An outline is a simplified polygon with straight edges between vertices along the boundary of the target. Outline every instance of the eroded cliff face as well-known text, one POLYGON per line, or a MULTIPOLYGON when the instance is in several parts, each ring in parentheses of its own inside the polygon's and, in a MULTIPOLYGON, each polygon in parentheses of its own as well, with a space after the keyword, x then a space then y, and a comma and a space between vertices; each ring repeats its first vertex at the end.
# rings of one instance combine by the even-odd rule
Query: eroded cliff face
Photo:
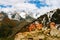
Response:
MULTIPOLYGON (((50 28, 49 25, 50 22, 53 22, 59 25, 56 28, 58 28, 59 29, 60 28, 59 24, 60 25, 60 9, 57 9, 46 13, 46 14, 40 16, 39 18, 36 19, 34 19, 29 16, 27 16, 27 18, 23 20, 20 21, 17 21, 17 20, 12 20, 8 18, 8 16, 6 14, 2 13, 0 14, 1 15, 0 18, 1 20, 0 20, 0 29, 1 31, 0 31, 0 35, 1 35, 0 37, 4 37, 5 34, 5 37, 7 37, 10 38, 16 35, 16 34, 22 33, 23 34, 24 32, 27 32, 27 33, 32 33, 30 32, 32 30, 32 32, 35 32, 34 34, 38 35, 36 33, 38 32, 36 32, 36 28, 38 28, 41 29, 42 27, 40 27, 40 24, 43 24, 43 29, 46 29, 47 28, 47 29, 50 28), (39 25, 37 25, 38 27, 32 27, 30 26, 33 23, 36 26, 35 22, 37 21, 39 22, 39 25), (32 21, 29 21, 30 20, 32 19, 32 21), (30 18, 30 19, 29 19, 30 18), (28 21, 29 21, 29 22, 28 21)), ((46 35, 42 33, 43 35, 46 35)), ((40 32, 40 30, 38 30, 40 32)), ((19 37, 20 38, 20 36, 19 37)), ((29 34, 30 35, 30 34, 29 34)), ((24 36, 24 35, 23 36, 24 36)), ((34 35, 33 35, 34 36, 34 35)), ((37 37, 37 36, 36 37, 37 37)), ((17 38, 18 38, 18 37, 17 38)))
POLYGON ((57 9, 55 13, 54 11, 54 14, 52 16, 51 21, 55 22, 56 24, 60 24, 60 9, 57 9))
POLYGON ((36 20, 24 26, 20 32, 19 32, 15 35, 15 40, 60 40, 60 30, 56 28, 60 28, 60 21, 59 20, 60 20, 60 9, 58 9, 48 12, 46 14, 40 16, 40 17, 35 20, 36 20), (53 22, 55 23, 55 26, 54 27, 52 27, 52 30, 50 26, 50 23, 53 22), (36 24, 35 23, 36 21, 38 21, 38 23, 37 24, 38 26, 36 27, 36 24), (33 23, 35 24, 35 27, 29 25, 33 24, 33 23), (40 24, 43 24, 43 26, 41 27, 41 25, 38 25, 38 23, 40 24), (37 27, 39 27, 38 29, 37 27), (33 30, 33 29, 35 29, 33 30), (40 27, 39 26, 40 26, 40 27), (40 29, 39 29, 40 28, 40 29))
MULTIPOLYGON (((49 33, 50 31, 49 30, 42 31, 42 30, 35 30, 35 31, 31 31, 31 32, 23 32, 22 34, 20 31, 19 33, 15 35, 15 39, 14 40, 60 40, 60 31, 57 30, 55 30, 56 33, 58 33, 57 35, 56 34, 53 34, 53 32, 51 32, 50 34, 49 33), (52 35, 54 35, 52 36, 52 35), (56 36, 55 35, 56 35, 56 36)), ((53 30, 52 31, 53 31, 53 30)))

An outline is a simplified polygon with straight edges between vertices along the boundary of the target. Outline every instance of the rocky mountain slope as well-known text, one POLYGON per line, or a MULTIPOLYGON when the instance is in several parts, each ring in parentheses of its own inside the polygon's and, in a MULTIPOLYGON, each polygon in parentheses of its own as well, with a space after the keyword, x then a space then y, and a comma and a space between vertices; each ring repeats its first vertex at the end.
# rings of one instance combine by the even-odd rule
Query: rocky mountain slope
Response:
MULTIPOLYGON (((21 30, 17 32, 17 34, 15 35, 15 40, 60 40, 60 30, 56 28, 55 30, 54 28, 51 29, 51 28, 49 28, 49 24, 50 24, 50 22, 53 22, 56 23, 58 25, 60 24, 60 21, 59 20, 60 20, 60 15, 59 14, 60 14, 60 9, 56 9, 55 11, 51 11, 46 13, 46 14, 40 16, 39 18, 36 19, 37 19, 30 23, 24 26, 21 30), (31 24, 35 23, 37 21, 43 24, 43 27, 42 30, 36 30, 36 29, 34 31, 29 31, 29 28, 31 24), (46 28, 48 28, 46 29, 46 28), (54 36, 54 35, 56 35, 54 36), (53 30, 52 30, 53 29, 53 30), (55 32, 55 33, 54 32, 55 32)), ((34 25, 32 26, 33 27, 34 25)), ((60 26, 59 27, 60 27, 60 26)), ((34 28, 33 28, 34 29, 34 28)))
MULTIPOLYGON (((32 18, 31 16, 27 15, 26 18, 24 19, 21 16, 18 16, 19 17, 21 18, 20 21, 17 21, 17 20, 12 20, 8 18, 6 15, 8 14, 0 13, 0 14, 2 14, 3 16, 0 17, 0 19, 2 19, 3 21, 0 21, 0 29, 1 31, 0 31, 0 34, 1 36, 0 37, 4 37, 4 35, 5 35, 5 37, 11 38, 10 37, 14 36, 16 34, 20 32, 25 32, 27 28, 27 26, 29 26, 32 23, 36 21, 38 21, 44 24, 43 24, 46 27, 48 26, 49 22, 55 22, 56 24, 60 24, 60 21, 59 21, 60 20, 60 9, 52 10, 53 11, 47 12, 46 14, 40 16, 39 18, 36 19, 32 18), (3 17, 1 18, 1 17, 3 17), (3 34, 5 34, 3 35, 3 34), (5 16, 5 17, 4 16, 5 16), (9 34, 9 35, 8 35, 9 34)), ((12 19, 14 19, 17 16, 13 15, 12 19)))

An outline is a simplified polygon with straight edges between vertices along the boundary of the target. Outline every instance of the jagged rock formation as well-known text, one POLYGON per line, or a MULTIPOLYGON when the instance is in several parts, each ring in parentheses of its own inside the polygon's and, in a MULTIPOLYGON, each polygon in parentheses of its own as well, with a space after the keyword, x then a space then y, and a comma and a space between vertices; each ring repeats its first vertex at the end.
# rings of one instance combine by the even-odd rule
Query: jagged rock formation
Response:
POLYGON ((60 9, 55 10, 57 11, 52 15, 51 21, 56 22, 54 23, 60 24, 60 9))
MULTIPOLYGON (((20 31, 20 32, 26 31, 28 25, 34 22, 37 20, 38 21, 42 22, 45 27, 48 27, 49 22, 52 22, 52 19, 55 13, 56 14, 55 12, 57 12, 57 10, 60 10, 60 9, 57 9, 46 13, 46 14, 40 16, 39 18, 36 19, 36 20, 33 20, 33 22, 27 23, 26 21, 25 24, 20 24, 24 26, 19 27, 17 29, 20 28, 19 31, 17 31, 17 34, 20 31), (27 23, 27 24, 26 24, 27 23), (22 29, 22 30, 21 29, 22 29)), ((57 17, 57 18, 60 19, 57 17)), ((53 21, 55 22, 54 20, 53 21)), ((58 13, 57 13, 58 14, 58 13)), ((57 23, 56 23, 57 24, 57 23)))
MULTIPOLYGON (((46 13, 46 14, 40 16, 39 18, 36 19, 34 19, 31 17, 30 16, 27 16, 26 19, 23 19, 22 21, 17 21, 17 20, 11 20, 7 16, 5 18, 3 18, 4 19, 3 22, 2 22, 4 26, 3 27, 5 27, 5 26, 8 28, 7 30, 9 30, 9 29, 13 29, 11 30, 13 32, 10 35, 8 35, 9 38, 15 35, 15 34, 17 34, 18 32, 22 32, 23 31, 23 32, 26 31, 28 25, 30 25, 31 23, 35 22, 36 20, 39 21, 44 24, 43 25, 46 27, 48 26, 49 22, 53 21, 53 22, 55 22, 56 24, 60 24, 60 21, 59 20, 60 20, 60 14, 59 14, 60 13, 60 9, 57 9, 46 13), (9 26, 11 27, 9 28, 9 26), (58 16, 56 17, 56 16, 58 16), (28 22, 28 21, 30 21, 28 22), (7 24, 5 25, 5 24, 7 24), (31 19, 32 19, 32 20, 31 19), (31 21, 30 20, 31 20, 31 21)), ((0 28, 3 26, 0 25, 0 28)), ((13 15, 13 18, 14 18, 14 15, 13 15)), ((1 24, 1 23, 0 23, 1 24)), ((0 29, 1 30, 1 29, 0 29)), ((3 32, 2 32, 3 33, 3 32)), ((7 33, 8 34, 8 33, 7 33)))
POLYGON ((10 20, 7 15, 6 13, 2 12, 0 14, 0 37, 6 37, 12 34, 12 28, 15 28, 17 25, 18 27, 19 21, 15 20, 10 20))
MULTIPOLYGON (((23 19, 23 18, 19 16, 20 18, 19 22, 18 20, 13 20, 9 19, 7 14, 3 12, 1 12, 0 15, 0 34, 1 36, 0 37, 9 37, 9 38, 16 34, 19 30, 22 30, 20 29, 34 20, 33 18, 29 16, 26 17, 26 19, 23 19), (31 20, 32 18, 33 20, 31 20), (27 20, 28 20, 28 21, 27 22, 27 20)), ((14 16, 13 17, 14 19, 14 16)))
MULTIPOLYGON (((51 36, 52 34, 55 35, 54 30, 52 30, 52 32, 49 34, 46 33, 44 34, 44 31, 41 30, 40 31, 31 31, 31 32, 27 31, 30 24, 34 23, 35 21, 38 21, 44 24, 43 25, 43 26, 48 28, 48 25, 50 22, 55 22, 56 24, 60 24, 60 21, 59 20, 60 20, 60 16, 59 13, 60 13, 60 9, 56 9, 55 11, 50 11, 50 12, 48 12, 47 14, 41 15, 39 18, 33 21, 34 21, 24 26, 21 31, 21 30, 16 34, 15 38, 16 37, 15 40, 25 40, 25 39, 27 40, 30 39, 30 40, 60 40, 59 34, 60 35, 60 30, 58 30, 57 29, 55 30, 56 33, 59 33, 56 36, 51 36), (54 33, 54 34, 53 33, 54 33)), ((49 32, 48 30, 45 30, 49 32)))

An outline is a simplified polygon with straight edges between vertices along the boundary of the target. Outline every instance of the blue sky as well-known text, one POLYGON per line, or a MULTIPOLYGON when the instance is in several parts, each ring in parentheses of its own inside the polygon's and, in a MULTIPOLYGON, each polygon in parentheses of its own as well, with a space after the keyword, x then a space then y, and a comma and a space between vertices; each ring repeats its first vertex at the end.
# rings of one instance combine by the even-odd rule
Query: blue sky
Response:
MULTIPOLYGON (((45 0, 41 1, 37 0, 28 0, 28 3, 32 4, 36 4, 34 5, 38 8, 48 6, 50 6, 45 3, 45 0)), ((7 8, 7 7, 11 8, 13 5, 4 4, 0 4, 0 8, 7 8)), ((25 1, 24 3, 26 3, 25 1)))
POLYGON ((13 3, 17 3, 18 4, 19 2, 20 6, 22 2, 23 3, 34 4, 35 6, 35 7, 39 8, 43 7, 47 7, 51 6, 49 7, 54 6, 59 6, 60 5, 59 1, 60 2, 59 0, 58 1, 56 0, 0 0, 0 8, 8 8, 9 7, 10 8, 14 6, 15 5, 16 6, 18 6, 13 3), (13 4, 13 5, 12 6, 12 4, 13 4))
POLYGON ((36 0, 31 0, 27 2, 29 3, 37 5, 35 6, 39 8, 41 7, 50 6, 46 4, 45 1, 46 0, 42 1, 36 0))
POLYGON ((56 1, 58 0, 0 0, 0 10, 6 11, 17 10, 17 11, 23 9, 27 11, 30 10, 31 11, 38 10, 36 11, 41 11, 41 14, 43 10, 44 12, 44 13, 51 10, 52 9, 60 8, 60 0, 56 1))
POLYGON ((0 8, 7 8, 7 7, 11 8, 13 6, 11 5, 6 5, 0 4, 0 8))

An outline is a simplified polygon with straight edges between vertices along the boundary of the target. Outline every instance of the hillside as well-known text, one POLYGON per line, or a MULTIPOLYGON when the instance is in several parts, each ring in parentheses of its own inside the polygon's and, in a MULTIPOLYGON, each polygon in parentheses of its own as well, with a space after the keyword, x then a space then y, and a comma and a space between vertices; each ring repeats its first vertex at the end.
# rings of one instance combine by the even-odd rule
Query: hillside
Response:
POLYGON ((60 40, 60 29, 59 28, 60 28, 60 21, 59 21, 60 20, 60 15, 59 14, 60 14, 60 9, 52 10, 53 11, 47 12, 46 14, 40 16, 40 17, 33 21, 34 21, 26 25, 22 29, 17 32, 15 36, 15 40, 29 40, 30 39, 30 40, 60 40), (51 21, 53 23, 52 25, 55 24, 55 26, 51 28, 50 26, 51 21), (36 28, 36 24, 35 23, 37 22, 37 24, 38 26, 37 26, 38 28, 36 28), (38 25, 39 23, 40 25, 38 25), (41 28, 41 26, 43 27, 41 28), (43 24, 41 25, 41 24, 43 24), (43 25, 43 26, 42 25, 43 25), (40 26, 40 27, 39 26, 40 26), (56 26, 56 27, 55 26, 56 26), (57 28, 56 28, 57 27, 57 28), (56 28, 56 29, 55 28, 56 28), (31 30, 30 30, 31 29, 31 30), (53 29, 53 30, 52 30, 53 29))
MULTIPOLYGON (((59 28, 60 24, 59 26, 60 22, 60 9, 55 9, 57 10, 53 10, 49 12, 47 12, 47 13, 42 15, 36 19, 35 19, 28 15, 27 14, 25 19, 20 16, 19 15, 20 19, 18 20, 16 20, 9 19, 7 14, 3 12, 0 13, 0 36, 1 34, 0 38, 5 38, 6 37, 10 38, 15 36, 16 34, 24 32, 29 32, 29 27, 31 24, 36 22, 37 21, 40 23, 42 23, 44 27, 50 28, 49 27, 49 23, 52 22, 56 23, 58 25, 57 29, 59 30, 60 26, 59 28)), ((13 19, 15 18, 15 17, 14 15, 13 19)), ((18 17, 16 17, 16 18, 17 18, 18 17)))

